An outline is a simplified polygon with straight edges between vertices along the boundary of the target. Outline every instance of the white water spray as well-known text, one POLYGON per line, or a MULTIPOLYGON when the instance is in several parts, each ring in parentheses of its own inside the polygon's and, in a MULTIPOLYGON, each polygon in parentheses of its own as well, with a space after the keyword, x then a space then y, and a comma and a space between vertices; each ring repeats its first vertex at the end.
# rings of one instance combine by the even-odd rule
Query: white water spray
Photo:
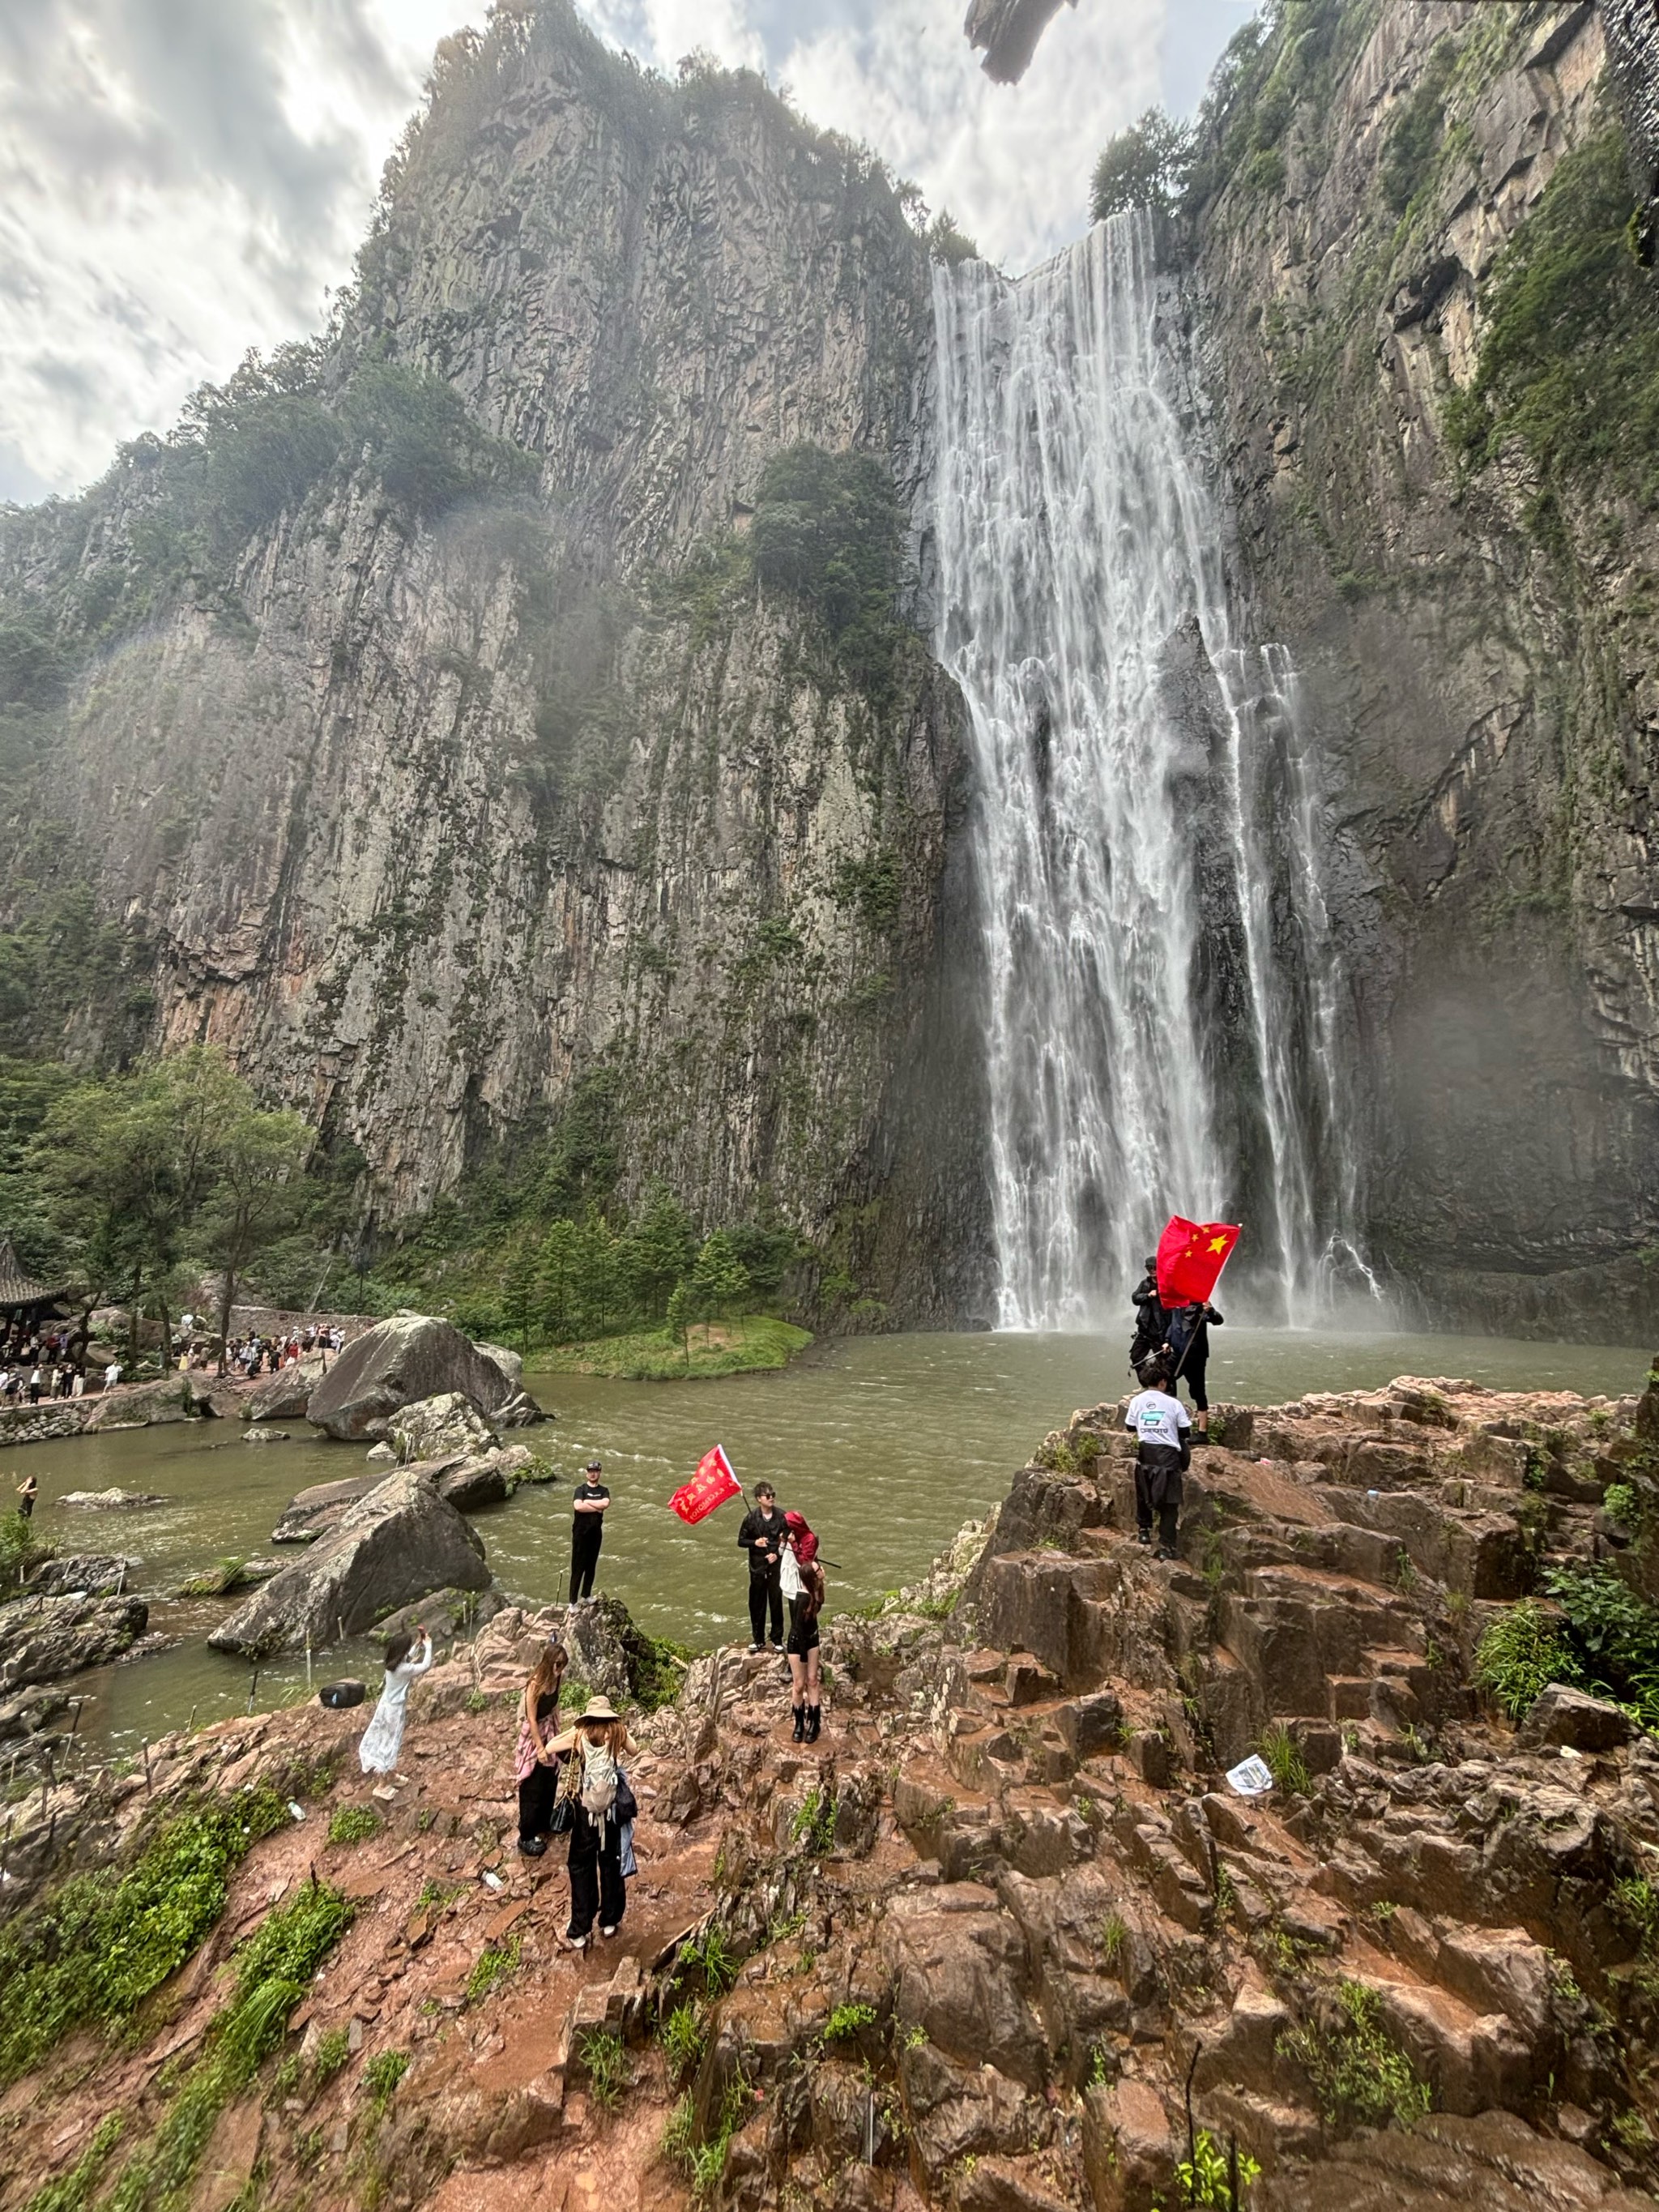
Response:
POLYGON ((1235 641, 1224 577, 1221 513, 1196 455, 1160 310, 1150 220, 1124 214, 1016 284, 980 263, 936 270, 939 654, 966 699, 980 789, 975 847, 984 932, 993 1203, 1001 1327, 1079 1329, 1124 1316, 1127 1290, 1170 1212, 1244 1220, 1255 1284, 1279 1319, 1311 1320, 1352 1218, 1354 1174, 1340 1092, 1340 990, 1317 855, 1318 803, 1286 654, 1235 641))

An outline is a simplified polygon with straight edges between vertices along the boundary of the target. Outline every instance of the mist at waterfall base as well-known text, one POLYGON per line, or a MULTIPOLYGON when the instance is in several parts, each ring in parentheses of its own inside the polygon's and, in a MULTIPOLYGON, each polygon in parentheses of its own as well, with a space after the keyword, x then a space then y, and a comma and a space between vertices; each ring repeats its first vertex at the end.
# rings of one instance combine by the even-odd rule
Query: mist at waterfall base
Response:
POLYGON ((1123 213, 1016 283, 980 262, 934 269, 936 481, 932 509, 937 653, 963 694, 977 779, 974 852, 980 903, 998 1328, 1068 1331, 1113 1324, 1170 1214, 1241 1222, 1246 1232, 1224 1285, 1239 1315, 1265 1324, 1328 1322, 1345 1305, 1358 1326, 1378 1326, 1377 1288, 1356 1246, 1359 1173, 1340 1045, 1345 1011, 1321 867, 1325 826, 1315 756, 1288 653, 1244 636, 1228 585, 1226 507, 1213 488, 1180 289, 1158 275, 1152 217, 1123 213))

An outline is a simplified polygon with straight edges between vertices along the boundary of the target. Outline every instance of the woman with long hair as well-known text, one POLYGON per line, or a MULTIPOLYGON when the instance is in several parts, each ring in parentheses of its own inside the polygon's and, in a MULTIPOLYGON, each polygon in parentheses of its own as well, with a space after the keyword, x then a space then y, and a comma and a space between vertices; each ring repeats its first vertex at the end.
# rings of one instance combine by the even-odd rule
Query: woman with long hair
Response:
POLYGON ((787 1550, 794 1563, 794 1575, 784 1577, 789 1593, 790 1623, 786 1649, 791 1672, 794 1742, 817 1742, 821 1729, 821 1653, 818 1620, 826 1594, 823 1571, 817 1560, 818 1540, 800 1514, 792 1510, 785 1515, 787 1550))
POLYGON ((616 1935, 627 1905, 623 1870, 624 1830, 632 1824, 631 1794, 620 1771, 621 1758, 633 1747, 625 1723, 605 1696, 594 1697, 572 1728, 556 1737, 548 1747, 554 1754, 570 1753, 561 1793, 572 1806, 568 1859, 572 1910, 563 1942, 578 1952, 586 1948, 597 1917, 603 1937, 616 1935))
POLYGON ((547 1643, 526 1684, 522 1701, 515 1766, 519 1798, 519 1850, 526 1856, 538 1857, 545 1853, 560 1771, 559 1760, 548 1747, 557 1735, 561 1688, 569 1657, 566 1648, 556 1640, 547 1643))
POLYGON ((385 1774, 395 1771, 400 1753, 410 1692, 415 1680, 434 1664, 432 1642, 424 1626, 417 1624, 413 1636, 405 1633, 393 1637, 386 1646, 384 1688, 360 1746, 360 1765, 364 1773, 385 1774))

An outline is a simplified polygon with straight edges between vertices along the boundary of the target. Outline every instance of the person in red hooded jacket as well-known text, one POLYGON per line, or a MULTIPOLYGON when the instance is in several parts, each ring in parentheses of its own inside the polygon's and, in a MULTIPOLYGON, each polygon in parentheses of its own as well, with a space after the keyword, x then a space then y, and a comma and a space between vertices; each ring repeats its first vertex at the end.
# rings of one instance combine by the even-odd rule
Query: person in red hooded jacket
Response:
POLYGON ((791 1672, 793 1741, 817 1742, 821 1729, 821 1658, 818 1620, 825 1596, 824 1575, 817 1560, 818 1540, 800 1514, 791 1510, 785 1515, 785 1553, 781 1582, 789 1603, 790 1625, 786 1646, 791 1672))

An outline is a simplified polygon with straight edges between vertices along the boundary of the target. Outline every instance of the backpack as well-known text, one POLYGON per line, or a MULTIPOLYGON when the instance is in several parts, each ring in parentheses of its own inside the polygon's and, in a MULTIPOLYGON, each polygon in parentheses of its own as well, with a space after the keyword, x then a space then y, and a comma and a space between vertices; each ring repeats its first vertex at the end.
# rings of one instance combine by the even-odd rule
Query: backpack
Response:
POLYGON ((596 1743, 584 1739, 582 1745, 582 1775, 580 1796, 582 1806, 591 1817, 600 1818, 610 1812, 615 1802, 619 1775, 614 1753, 607 1743, 596 1743))

